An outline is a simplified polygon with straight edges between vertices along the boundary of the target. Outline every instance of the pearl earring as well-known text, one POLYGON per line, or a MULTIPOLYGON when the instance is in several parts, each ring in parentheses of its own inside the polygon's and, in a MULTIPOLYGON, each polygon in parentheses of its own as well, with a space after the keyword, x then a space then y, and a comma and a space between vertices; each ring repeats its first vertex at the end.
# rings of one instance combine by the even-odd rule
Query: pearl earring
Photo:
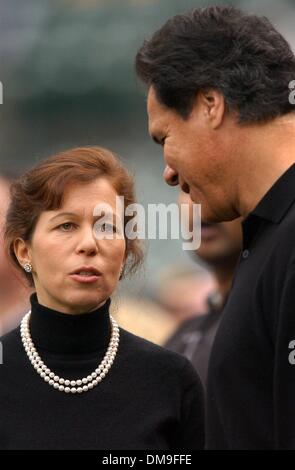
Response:
POLYGON ((31 273, 32 271, 32 266, 30 262, 28 262, 23 266, 24 270, 28 273, 31 273))

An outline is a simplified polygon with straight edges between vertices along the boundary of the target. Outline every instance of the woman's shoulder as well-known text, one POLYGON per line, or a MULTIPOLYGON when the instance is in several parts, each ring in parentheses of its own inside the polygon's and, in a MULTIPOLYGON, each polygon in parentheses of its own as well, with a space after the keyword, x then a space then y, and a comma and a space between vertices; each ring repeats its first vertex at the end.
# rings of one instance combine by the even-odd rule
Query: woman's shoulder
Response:
POLYGON ((200 380, 197 373, 189 360, 184 356, 153 343, 132 333, 120 328, 121 334, 121 347, 125 357, 130 357, 130 360, 136 360, 137 363, 149 369, 152 368, 166 373, 175 374, 185 382, 187 381, 196 383, 196 385, 200 386, 200 380))
POLYGON ((121 327, 120 328, 120 334, 121 340, 124 345, 135 350, 139 353, 146 354, 146 353, 169 358, 173 358, 176 360, 183 357, 179 354, 169 350, 144 338, 134 334, 121 327))

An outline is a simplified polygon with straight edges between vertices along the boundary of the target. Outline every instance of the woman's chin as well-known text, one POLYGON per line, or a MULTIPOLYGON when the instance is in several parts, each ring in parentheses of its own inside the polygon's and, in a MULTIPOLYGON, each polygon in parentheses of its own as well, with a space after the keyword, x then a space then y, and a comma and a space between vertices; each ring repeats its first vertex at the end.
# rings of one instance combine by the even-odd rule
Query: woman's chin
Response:
POLYGON ((69 313, 80 313, 89 312, 94 310, 105 303, 105 299, 98 296, 97 295, 92 297, 88 294, 87 296, 76 296, 76 298, 71 298, 66 304, 69 313))

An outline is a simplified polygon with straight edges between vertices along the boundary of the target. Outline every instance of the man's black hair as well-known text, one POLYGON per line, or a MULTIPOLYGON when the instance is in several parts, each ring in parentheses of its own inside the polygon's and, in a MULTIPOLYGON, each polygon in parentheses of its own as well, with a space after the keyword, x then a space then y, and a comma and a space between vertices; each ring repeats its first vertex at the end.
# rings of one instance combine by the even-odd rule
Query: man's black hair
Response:
POLYGON ((224 96, 227 109, 238 113, 240 123, 263 122, 295 110, 295 106, 289 102, 289 82, 295 79, 295 57, 288 43, 267 18, 253 15, 247 15, 238 9, 227 6, 211 6, 172 17, 149 39, 144 41, 136 56, 135 64, 137 73, 141 80, 155 89, 158 100, 166 106, 174 109, 184 118, 188 117, 198 90, 214 89, 219 90, 224 96))

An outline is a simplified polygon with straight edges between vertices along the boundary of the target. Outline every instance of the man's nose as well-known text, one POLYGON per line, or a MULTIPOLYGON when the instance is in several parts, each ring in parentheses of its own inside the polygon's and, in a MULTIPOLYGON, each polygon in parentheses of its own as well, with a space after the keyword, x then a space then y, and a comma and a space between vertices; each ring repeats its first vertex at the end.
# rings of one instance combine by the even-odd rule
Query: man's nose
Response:
POLYGON ((166 165, 163 175, 163 177, 166 183, 171 186, 175 186, 179 184, 178 177, 178 173, 174 170, 168 165, 166 165))

